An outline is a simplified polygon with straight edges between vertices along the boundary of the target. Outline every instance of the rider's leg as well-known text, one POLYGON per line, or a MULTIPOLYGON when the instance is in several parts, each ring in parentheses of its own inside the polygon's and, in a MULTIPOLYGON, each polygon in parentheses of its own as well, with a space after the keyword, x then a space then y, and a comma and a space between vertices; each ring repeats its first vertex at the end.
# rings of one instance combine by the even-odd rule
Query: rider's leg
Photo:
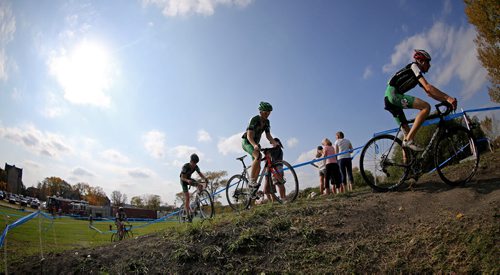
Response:
POLYGON ((260 153, 258 150, 254 150, 253 154, 252 155, 253 159, 251 171, 250 176, 250 182, 252 183, 256 183, 260 169, 260 153))
POLYGON ((190 215, 190 211, 189 207, 190 203, 190 197, 189 192, 184 192, 185 203, 184 204, 184 208, 186 216, 189 217, 190 215))
POLYGON ((405 139, 408 141, 412 141, 416 135, 417 132, 422 124, 430 113, 430 104, 418 98, 415 98, 412 108, 420 110, 420 111, 416 117, 410 131, 406 134, 405 139))

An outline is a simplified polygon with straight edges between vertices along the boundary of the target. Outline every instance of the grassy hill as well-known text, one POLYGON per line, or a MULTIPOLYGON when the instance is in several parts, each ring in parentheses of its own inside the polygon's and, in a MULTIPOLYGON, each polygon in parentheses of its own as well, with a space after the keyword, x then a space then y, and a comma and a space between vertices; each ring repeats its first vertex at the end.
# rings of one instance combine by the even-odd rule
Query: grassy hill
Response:
POLYGON ((480 168, 473 182, 464 187, 452 188, 442 183, 436 174, 423 178, 411 188, 389 193, 373 193, 368 188, 342 195, 299 200, 295 203, 284 205, 262 205, 240 214, 223 214, 208 222, 191 224, 181 224, 115 244, 106 244, 88 248, 78 248, 63 252, 48 253, 42 262, 39 256, 24 257, 23 262, 16 262, 9 265, 8 272, 25 273, 87 273, 91 272, 120 273, 325 273, 333 272, 376 273, 396 272, 413 273, 429 272, 462 273, 484 272, 500 273, 499 251, 500 154, 496 152, 482 156, 480 168))

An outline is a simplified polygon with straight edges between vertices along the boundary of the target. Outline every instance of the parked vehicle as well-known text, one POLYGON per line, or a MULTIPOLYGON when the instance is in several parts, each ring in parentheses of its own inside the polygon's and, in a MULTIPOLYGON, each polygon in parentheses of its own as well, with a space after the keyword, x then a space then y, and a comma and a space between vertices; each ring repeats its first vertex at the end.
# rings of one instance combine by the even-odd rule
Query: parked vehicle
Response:
POLYGON ((40 205, 40 201, 39 203, 38 199, 33 199, 30 203, 31 208, 36 209, 38 209, 40 205))
POLYGON ((12 193, 9 197, 8 201, 10 202, 8 203, 15 204, 19 201, 18 200, 17 195, 13 194, 12 193))

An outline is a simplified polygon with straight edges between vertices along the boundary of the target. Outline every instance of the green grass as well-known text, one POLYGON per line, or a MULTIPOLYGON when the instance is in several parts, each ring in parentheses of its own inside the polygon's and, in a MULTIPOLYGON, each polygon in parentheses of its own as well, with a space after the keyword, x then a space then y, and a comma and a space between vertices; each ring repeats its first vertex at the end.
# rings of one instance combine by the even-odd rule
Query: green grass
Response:
MULTIPOLYGON (((93 226, 103 232, 100 233, 90 228, 88 221, 74 219, 67 217, 48 219, 39 214, 36 218, 32 219, 21 225, 9 230, 4 241, 4 245, 0 250, 1 257, 0 264, 0 270, 3 271, 5 266, 5 262, 10 263, 29 256, 37 255, 41 256, 49 252, 63 252, 66 250, 98 246, 110 243, 111 233, 108 226, 112 225, 114 230, 116 229, 113 221, 94 221, 93 226)), ((140 228, 136 227, 146 224, 143 222, 132 222, 132 229, 134 236, 138 236, 161 231, 169 227, 178 226, 177 222, 165 222, 153 223, 140 228)), ((7 224, 11 224, 22 217, 34 213, 10 208, 0 205, 0 228, 5 228, 7 224)))

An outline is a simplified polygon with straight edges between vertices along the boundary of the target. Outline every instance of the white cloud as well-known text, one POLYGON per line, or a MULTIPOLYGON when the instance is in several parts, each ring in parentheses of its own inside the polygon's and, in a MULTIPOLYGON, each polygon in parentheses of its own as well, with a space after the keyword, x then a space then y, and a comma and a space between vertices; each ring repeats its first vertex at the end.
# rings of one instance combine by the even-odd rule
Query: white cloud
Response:
POLYGON ((73 150, 64 142, 65 138, 59 135, 47 132, 42 132, 32 125, 27 125, 20 128, 18 127, 11 128, 5 127, 0 127, 0 138, 2 138, 23 146, 26 150, 50 157, 59 158, 61 155, 71 153, 73 150))
POLYGON ((363 75, 363 79, 365 79, 365 80, 372 76, 373 75, 373 71, 371 67, 372 66, 367 66, 364 71, 363 75))
POLYGON ((287 140, 287 146, 290 148, 296 147, 298 145, 299 141, 297 138, 293 137, 287 140))
POLYGON ((129 162, 129 158, 128 158, 122 154, 118 151, 111 149, 109 149, 102 152, 101 151, 101 156, 105 159, 112 162, 123 163, 127 163, 129 162))
POLYGON ((241 145, 243 132, 241 132, 231 136, 228 138, 221 138, 218 143, 218 149, 221 154, 226 155, 230 153, 240 153, 244 152, 241 145))
POLYGON ((26 160, 23 162, 25 167, 29 167, 30 170, 35 170, 35 169, 37 170, 41 168, 43 166, 39 163, 31 160, 26 160))
POLYGON ((476 36, 476 32, 473 26, 459 27, 450 26, 440 22, 436 22, 427 32, 423 32, 407 38, 395 46, 395 50, 391 57, 390 63, 384 65, 382 69, 387 73, 393 73, 402 66, 412 60, 413 49, 424 49, 428 50, 433 59, 431 70, 434 84, 438 87, 446 85, 454 78, 458 78, 463 84, 460 93, 462 99, 468 99, 481 90, 482 86, 487 83, 487 74, 477 58, 477 52, 474 40, 476 36))
POLYGON ((316 154, 316 148, 315 148, 308 151, 301 154, 300 154, 295 163, 297 163, 297 164, 306 162, 310 161, 314 159, 316 154))
POLYGON ((209 133, 203 129, 202 129, 198 131, 198 141, 203 142, 210 142, 212 139, 209 133))
POLYGON ((169 17, 182 16, 193 14, 198 14, 202 15, 207 16, 213 15, 216 7, 220 5, 231 6, 236 6, 242 8, 247 6, 254 0, 141 0, 144 6, 150 5, 154 5, 161 9, 163 14, 164 15, 169 17))
POLYGON ((446 15, 450 14, 452 11, 452 5, 451 0, 445 0, 443 4, 443 14, 446 15))
POLYGON ((94 174, 86 169, 85 168, 77 167, 71 171, 72 176, 73 175, 79 177, 94 177, 94 174))
POLYGON ((133 178, 138 179, 144 179, 151 178, 154 176, 154 172, 148 169, 144 168, 134 168, 128 170, 128 175, 133 178))
POLYGON ((198 154, 200 158, 202 158, 204 154, 200 153, 196 147, 193 147, 184 145, 180 145, 175 147, 170 150, 174 156, 182 161, 189 161, 190 155, 194 153, 198 154))
POLYGON ((165 155, 166 150, 165 141, 165 134, 161 132, 156 130, 153 130, 149 132, 145 134, 144 134, 142 138, 144 143, 144 146, 149 154, 153 157, 159 159, 164 157, 165 155))
POLYGON ((8 79, 7 64, 10 61, 6 54, 5 49, 8 43, 13 39, 16 28, 16 21, 11 9, 10 5, 5 1, 1 1, 0 4, 0 79, 5 81, 8 79))

